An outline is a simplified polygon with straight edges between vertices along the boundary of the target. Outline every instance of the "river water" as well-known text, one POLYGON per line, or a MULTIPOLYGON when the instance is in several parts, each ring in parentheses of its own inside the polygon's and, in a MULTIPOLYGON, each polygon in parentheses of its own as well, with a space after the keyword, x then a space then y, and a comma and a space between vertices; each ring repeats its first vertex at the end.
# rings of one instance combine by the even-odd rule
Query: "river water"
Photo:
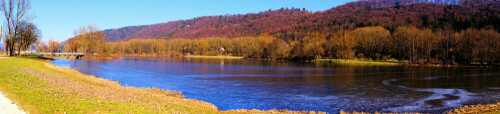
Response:
POLYGON ((277 61, 269 61, 230 59, 196 58, 184 58, 180 57, 164 58, 145 58, 127 57, 122 59, 108 60, 82 59, 71 60, 67 59, 57 59, 51 62, 58 66, 76 69, 83 73, 106 79, 118 81, 124 86, 143 87, 152 87, 177 91, 182 91, 187 98, 200 100, 212 103, 222 110, 245 109, 259 109, 263 110, 278 109, 284 109, 298 111, 321 111, 335 113, 341 110, 347 111, 382 112, 420 112, 441 113, 460 106, 474 104, 500 102, 500 68, 494 67, 463 67, 459 68, 429 67, 392 66, 374 65, 353 65, 322 63, 300 63, 277 61))

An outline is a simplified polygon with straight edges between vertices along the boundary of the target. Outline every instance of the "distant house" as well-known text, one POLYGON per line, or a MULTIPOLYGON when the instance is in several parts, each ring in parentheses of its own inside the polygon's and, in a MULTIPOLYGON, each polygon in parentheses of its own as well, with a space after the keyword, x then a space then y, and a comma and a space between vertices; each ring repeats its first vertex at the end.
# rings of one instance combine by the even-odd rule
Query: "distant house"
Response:
POLYGON ((186 55, 184 56, 189 55, 193 55, 193 52, 183 52, 183 55, 186 55))
POLYGON ((223 54, 225 50, 225 49, 226 48, 220 47, 215 51, 219 54, 223 54))
POLYGON ((220 47, 215 51, 220 52, 224 52, 226 50, 224 49, 226 48, 220 47))

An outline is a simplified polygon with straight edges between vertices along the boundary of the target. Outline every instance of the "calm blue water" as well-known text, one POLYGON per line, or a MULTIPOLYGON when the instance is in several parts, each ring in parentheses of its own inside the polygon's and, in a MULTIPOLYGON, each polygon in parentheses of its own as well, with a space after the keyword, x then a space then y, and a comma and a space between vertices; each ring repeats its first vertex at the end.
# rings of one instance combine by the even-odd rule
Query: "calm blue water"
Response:
POLYGON ((496 68, 437 68, 390 66, 358 65, 343 65, 323 63, 308 64, 302 63, 229 59, 187 58, 135 58, 132 57, 114 60, 102 60, 80 59, 76 60, 60 59, 50 62, 58 66, 73 68, 90 75, 120 82, 123 86, 144 87, 152 87, 177 91, 182 91, 187 98, 200 100, 209 102, 215 105, 221 110, 244 109, 259 109, 263 110, 278 109, 284 109, 300 111, 322 111, 335 113, 341 110, 347 111, 392 112, 441 112, 467 104, 487 103, 500 102, 500 70, 496 68), (437 99, 447 99, 442 102, 430 102, 437 99))

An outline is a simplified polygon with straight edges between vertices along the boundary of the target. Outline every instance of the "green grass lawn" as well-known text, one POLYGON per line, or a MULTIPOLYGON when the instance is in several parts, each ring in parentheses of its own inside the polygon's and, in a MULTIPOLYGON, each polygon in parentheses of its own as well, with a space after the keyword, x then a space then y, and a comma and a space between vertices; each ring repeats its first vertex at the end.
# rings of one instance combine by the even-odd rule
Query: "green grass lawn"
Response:
POLYGON ((8 98, 15 102, 25 111, 29 113, 170 113, 174 112, 189 113, 212 113, 217 112, 216 107, 209 103, 185 98, 175 92, 164 90, 142 88, 124 87, 116 82, 102 79, 78 73, 77 71, 67 68, 62 68, 56 67, 50 64, 43 57, 7 57, 5 58, 0 58, 0 91, 4 92, 8 98))
POLYGON ((347 59, 349 60, 341 59, 319 59, 315 61, 321 62, 325 62, 338 63, 355 64, 384 64, 395 65, 402 64, 405 62, 397 61, 380 61, 364 60, 351 60, 347 59))

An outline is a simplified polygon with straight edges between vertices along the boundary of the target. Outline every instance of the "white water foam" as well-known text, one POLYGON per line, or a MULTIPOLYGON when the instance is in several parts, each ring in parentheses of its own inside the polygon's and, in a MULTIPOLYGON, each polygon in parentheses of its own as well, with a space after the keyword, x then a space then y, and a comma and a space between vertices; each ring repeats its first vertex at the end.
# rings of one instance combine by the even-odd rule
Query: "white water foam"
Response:
MULTIPOLYGON (((466 102, 471 99, 473 94, 475 93, 471 93, 466 90, 462 89, 454 89, 432 88, 410 88, 405 86, 399 85, 394 85, 390 83, 392 82, 401 80, 403 79, 389 79, 391 80, 387 80, 383 81, 383 84, 386 85, 391 86, 395 86, 404 89, 409 89, 413 91, 426 92, 432 93, 432 95, 430 96, 416 101, 402 106, 383 109, 383 111, 392 112, 409 112, 430 111, 441 110, 450 108, 454 108, 462 106, 464 102, 466 102), (445 95, 455 96, 459 98, 457 99, 448 99, 444 101, 441 107, 435 107, 430 104, 426 103, 426 101, 432 100, 443 99, 447 98, 445 95)), ((437 76, 439 77, 434 77, 424 78, 424 80, 437 79, 435 78, 443 77, 441 76, 437 76)))

